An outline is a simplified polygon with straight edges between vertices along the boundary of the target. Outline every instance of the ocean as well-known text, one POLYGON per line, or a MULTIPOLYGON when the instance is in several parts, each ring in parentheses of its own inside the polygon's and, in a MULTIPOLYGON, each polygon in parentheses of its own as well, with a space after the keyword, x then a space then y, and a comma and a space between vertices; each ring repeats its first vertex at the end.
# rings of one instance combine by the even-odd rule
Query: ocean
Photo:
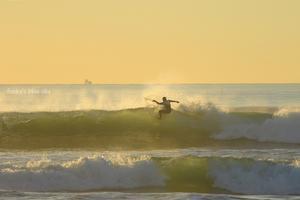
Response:
POLYGON ((300 84, 143 84, 59 84, 55 85, 0 85, 0 199, 138 199, 250 199, 255 200, 270 199, 300 199, 300 84), (172 104, 173 111, 158 120, 158 107, 152 100, 160 101, 163 96, 181 102, 172 104))

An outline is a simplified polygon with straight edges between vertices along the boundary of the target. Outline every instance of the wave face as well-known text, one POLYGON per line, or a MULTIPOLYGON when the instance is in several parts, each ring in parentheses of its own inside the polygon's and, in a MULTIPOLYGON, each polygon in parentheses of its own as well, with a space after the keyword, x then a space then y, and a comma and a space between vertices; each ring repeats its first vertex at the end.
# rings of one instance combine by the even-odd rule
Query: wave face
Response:
POLYGON ((238 160, 234 159, 230 159, 225 162, 221 160, 216 160, 210 163, 212 168, 210 174, 214 180, 214 186, 222 188, 236 193, 249 194, 299 194, 300 188, 300 184, 299 180, 300 176, 300 169, 298 165, 289 165, 281 163, 275 163, 268 161, 238 160))
POLYGON ((29 161, 24 165, 8 165, 0 170, 0 190, 6 190, 29 191, 75 191, 108 190, 144 190, 156 188, 157 191, 170 192, 194 192, 217 193, 262 194, 300 194, 300 169, 298 165, 294 163, 279 162, 244 158, 220 157, 196 157, 192 156, 172 157, 127 156, 105 156, 101 156, 83 157, 69 161, 58 163, 48 160, 33 160, 29 161))
POLYGON ((201 146, 234 144, 239 145, 247 144, 251 141, 256 141, 257 146, 258 142, 285 143, 289 143, 300 144, 300 116, 299 112, 293 111, 281 111, 274 113, 242 112, 227 112, 217 109, 213 104, 200 105, 182 105, 170 114, 165 116, 162 120, 157 120, 157 110, 153 108, 146 108, 128 109, 116 111, 103 111, 99 110, 85 111, 53 112, 13 113, 1 113, 2 124, 0 135, 0 148, 71 148, 76 147, 85 148, 85 147, 134 149, 147 148, 194 147, 201 146))

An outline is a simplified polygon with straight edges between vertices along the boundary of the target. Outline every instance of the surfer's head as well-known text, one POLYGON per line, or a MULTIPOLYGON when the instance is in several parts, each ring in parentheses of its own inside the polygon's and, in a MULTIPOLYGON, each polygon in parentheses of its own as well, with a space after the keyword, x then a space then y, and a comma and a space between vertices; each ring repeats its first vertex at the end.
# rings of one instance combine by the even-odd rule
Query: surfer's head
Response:
POLYGON ((162 100, 165 101, 168 99, 166 97, 162 97, 162 100))

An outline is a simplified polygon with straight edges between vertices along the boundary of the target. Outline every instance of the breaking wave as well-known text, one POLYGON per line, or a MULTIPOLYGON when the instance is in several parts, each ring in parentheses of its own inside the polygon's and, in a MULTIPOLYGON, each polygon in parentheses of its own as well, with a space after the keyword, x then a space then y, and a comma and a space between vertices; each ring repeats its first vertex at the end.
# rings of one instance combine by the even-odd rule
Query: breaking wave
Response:
POLYGON ((279 143, 289 143, 300 144, 300 113, 297 111, 284 111, 280 110, 274 113, 250 111, 223 111, 210 104, 205 105, 181 105, 169 115, 164 116, 162 120, 157 120, 157 110, 154 108, 139 108, 114 111, 95 110, 85 111, 49 112, 17 113, 18 112, 1 113, 0 148, 54 148, 59 147, 64 148, 83 147, 114 148, 131 149, 161 147, 159 148, 182 147, 191 147, 217 145, 228 144, 229 141, 240 145, 248 141, 279 143))
POLYGON ((232 139, 243 138, 255 140, 262 142, 294 143, 299 144, 300 142, 300 112, 280 112, 276 113, 270 118, 265 119, 262 123, 249 122, 245 123, 234 124, 226 127, 218 134, 213 137, 219 139, 231 140, 232 139))
POLYGON ((138 191, 140 189, 155 188, 159 191, 170 192, 195 192, 218 193, 261 194, 300 194, 300 169, 296 162, 290 163, 267 161, 242 158, 220 157, 198 157, 188 156, 173 158, 168 157, 164 158, 143 156, 137 157, 116 156, 112 157, 98 156, 84 157, 70 161, 66 161, 62 163, 56 163, 50 160, 33 160, 28 162, 23 166, 14 165, 1 169, 0 174, 0 190, 7 190, 30 191, 69 191, 112 190, 123 190, 133 189, 138 191))
POLYGON ((26 166, 22 168, 3 169, 0 175, 0 188, 9 190, 34 191, 68 191, 102 189, 132 188, 150 186, 159 186, 163 185, 163 177, 151 161, 145 160, 127 162, 123 160, 124 163, 115 163, 118 162, 99 157, 91 158, 84 157, 79 159, 61 164, 54 164, 47 160, 32 161, 28 162, 26 166))

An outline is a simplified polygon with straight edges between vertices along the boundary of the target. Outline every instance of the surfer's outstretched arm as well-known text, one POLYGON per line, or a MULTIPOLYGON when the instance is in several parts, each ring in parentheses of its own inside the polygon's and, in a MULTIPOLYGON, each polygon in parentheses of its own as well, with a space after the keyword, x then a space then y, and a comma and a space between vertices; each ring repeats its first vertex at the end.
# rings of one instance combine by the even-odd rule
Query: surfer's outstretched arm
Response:
POLYGON ((164 104, 162 103, 161 103, 155 100, 151 100, 154 102, 160 105, 164 104))
POLYGON ((179 101, 173 100, 169 100, 170 102, 181 103, 179 101))

